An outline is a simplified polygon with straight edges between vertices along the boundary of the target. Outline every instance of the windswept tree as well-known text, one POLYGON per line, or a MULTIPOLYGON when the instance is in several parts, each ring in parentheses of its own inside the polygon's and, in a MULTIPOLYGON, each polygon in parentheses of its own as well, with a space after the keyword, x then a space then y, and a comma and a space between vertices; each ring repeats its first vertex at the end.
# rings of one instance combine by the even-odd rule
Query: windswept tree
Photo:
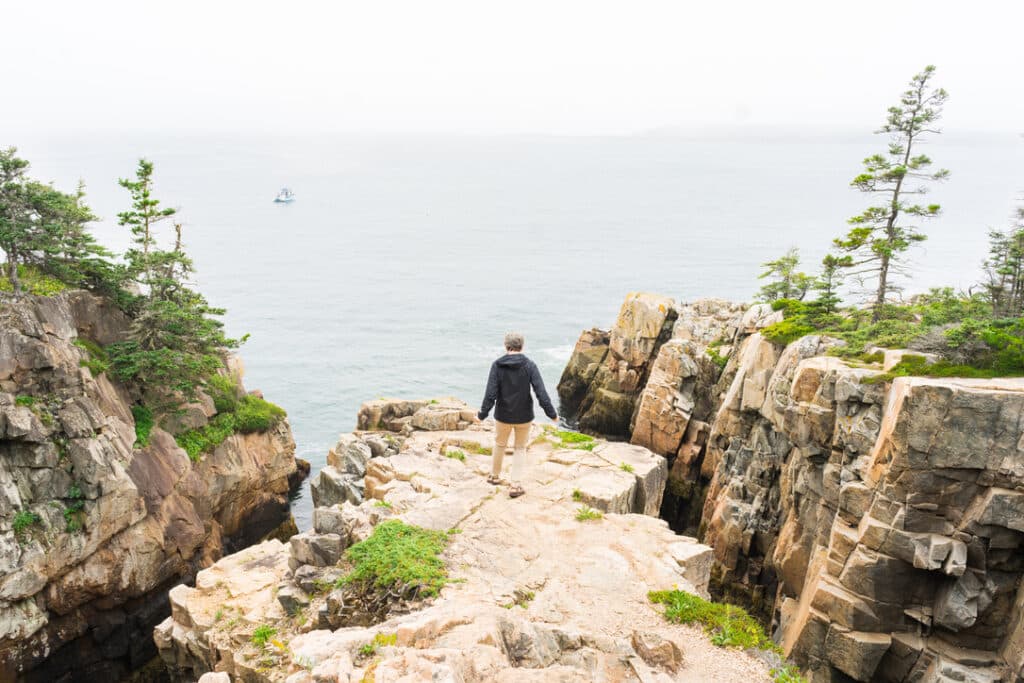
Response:
POLYGON ((927 239, 916 221, 939 216, 940 206, 934 203, 924 204, 912 199, 927 193, 926 182, 942 180, 948 176, 948 170, 931 171, 932 159, 918 151, 924 136, 941 132, 937 127, 947 95, 944 89, 929 86, 936 67, 928 65, 922 72, 914 76, 898 105, 890 108, 885 125, 877 132, 891 135, 888 151, 867 157, 863 162, 864 169, 850 184, 859 190, 878 197, 879 201, 848 221, 851 227, 845 236, 835 239, 834 244, 841 251, 851 256, 856 275, 864 282, 874 280, 873 308, 876 321, 891 294, 899 289, 892 280, 903 270, 905 253, 913 245, 927 239))
POLYGON ((124 254, 132 275, 148 288, 152 286, 154 253, 156 249, 155 228, 158 223, 176 214, 176 209, 168 207, 160 208, 160 201, 153 196, 153 163, 145 159, 139 159, 135 180, 121 178, 118 183, 130 192, 132 204, 129 210, 118 214, 119 225, 129 227, 132 234, 132 240, 135 246, 124 254))
POLYGON ((14 147, 0 151, 0 245, 7 257, 6 275, 16 295, 21 293, 22 285, 18 270, 19 265, 30 266, 71 286, 102 289, 111 294, 118 286, 117 267, 109 261, 110 253, 99 245, 91 234, 88 227, 96 218, 84 201, 84 187, 81 183, 73 194, 64 193, 51 185, 38 182, 28 177, 29 162, 17 157, 14 147))
POLYGON ((130 275, 143 289, 133 308, 133 319, 127 340, 111 345, 108 349, 114 372, 120 379, 141 381, 157 393, 162 393, 169 406, 176 404, 180 397, 192 398, 197 387, 221 367, 225 350, 237 347, 241 342, 225 335, 222 322, 218 318, 225 310, 210 306, 203 296, 188 285, 193 271, 192 260, 185 254, 181 223, 174 223, 173 247, 161 249, 161 240, 166 245, 168 236, 156 233, 157 225, 177 212, 172 208, 163 208, 153 194, 153 164, 141 159, 134 180, 121 180, 120 184, 130 192, 131 209, 120 214, 120 224, 130 228, 135 246, 125 254, 130 275))
POLYGON ((796 247, 792 247, 782 256, 777 259, 762 264, 764 270, 758 279, 768 279, 768 283, 762 286, 759 293, 759 298, 763 301, 770 302, 782 299, 791 299, 802 300, 813 283, 813 278, 798 270, 800 261, 799 251, 796 247))
POLYGON ((987 278, 984 283, 993 311, 993 316, 997 318, 1021 317, 1024 313, 1024 206, 1017 209, 1013 224, 1009 229, 1003 231, 993 230, 989 232, 990 240, 989 258, 982 263, 987 278))

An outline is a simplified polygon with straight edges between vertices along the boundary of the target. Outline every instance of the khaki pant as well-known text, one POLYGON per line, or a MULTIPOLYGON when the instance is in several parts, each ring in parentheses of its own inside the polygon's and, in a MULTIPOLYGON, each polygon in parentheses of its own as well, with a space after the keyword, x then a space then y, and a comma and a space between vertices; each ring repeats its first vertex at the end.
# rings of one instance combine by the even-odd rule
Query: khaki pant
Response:
POLYGON ((526 455, 530 429, 532 423, 510 424, 496 420, 496 431, 495 444, 492 454, 492 474, 495 478, 500 476, 504 456, 510 433, 514 430, 514 451, 510 477, 510 484, 514 486, 521 484, 522 473, 526 463, 526 455))

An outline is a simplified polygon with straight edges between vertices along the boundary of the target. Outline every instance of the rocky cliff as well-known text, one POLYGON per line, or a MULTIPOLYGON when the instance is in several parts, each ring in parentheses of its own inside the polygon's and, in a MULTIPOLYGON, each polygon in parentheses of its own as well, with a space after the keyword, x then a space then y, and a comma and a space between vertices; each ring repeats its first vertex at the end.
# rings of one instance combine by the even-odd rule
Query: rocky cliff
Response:
MULTIPOLYGON (((288 477, 295 472, 294 444, 286 421, 268 431, 230 436, 215 450, 194 463, 159 424, 151 430, 147 447, 138 447, 132 407, 142 398, 140 389, 115 383, 91 360, 89 349, 121 340, 128 322, 118 310, 86 292, 69 292, 52 298, 32 297, 0 303, 0 680, 50 681, 75 680, 119 681, 154 657, 151 628, 169 612, 166 592, 227 552, 251 543, 287 519, 288 477)), ((161 424, 171 430, 201 427, 216 413, 212 400, 204 399, 166 417, 161 424)), ((241 366, 235 361, 231 371, 240 381, 241 366)))
POLYGON ((882 373, 901 353, 887 352, 885 366, 845 362, 827 353, 839 341, 808 336, 782 348, 763 339, 756 331, 777 317, 764 305, 746 309, 715 300, 678 305, 661 296, 630 295, 612 331, 584 331, 559 386, 563 412, 576 410, 581 427, 625 438, 668 457, 670 472, 662 514, 677 529, 697 529, 701 540, 714 548, 713 591, 758 611, 774 628, 776 640, 817 681, 1024 681, 1024 384, 1024 380, 987 380, 900 378, 887 382, 882 373))
POLYGON ((705 595, 709 578, 711 549, 672 532, 657 516, 667 473, 665 459, 642 446, 596 441, 567 443, 553 431, 534 426, 523 498, 509 499, 506 490, 486 483, 494 437, 492 425, 466 425, 467 405, 449 400, 415 402, 371 402, 359 413, 362 426, 389 426, 397 432, 345 434, 329 455, 332 469, 351 485, 320 488, 312 531, 293 536, 287 545, 273 540, 224 559, 198 575, 195 588, 180 586, 171 591, 172 615, 156 629, 155 639, 175 681, 402 682, 648 681, 766 681, 768 666, 745 653, 725 653, 694 628, 667 624, 648 599, 647 592, 678 586, 705 595), (442 558, 450 576, 438 596, 422 600, 397 586, 371 599, 344 576, 353 568, 343 552, 392 520, 448 534, 442 558), (592 515, 577 519, 581 506, 588 506, 592 515), (349 498, 358 487, 361 503, 349 498))

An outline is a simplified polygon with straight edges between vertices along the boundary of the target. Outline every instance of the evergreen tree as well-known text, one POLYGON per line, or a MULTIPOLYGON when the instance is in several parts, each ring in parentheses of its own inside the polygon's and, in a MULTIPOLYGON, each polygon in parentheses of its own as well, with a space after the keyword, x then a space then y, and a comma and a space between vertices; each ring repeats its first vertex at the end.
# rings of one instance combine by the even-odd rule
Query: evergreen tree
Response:
POLYGON ((120 224, 130 228, 135 246, 126 255, 129 273, 144 290, 135 310, 127 341, 112 345, 107 349, 115 374, 123 380, 135 379, 165 393, 168 405, 176 403, 179 396, 194 398, 196 388, 222 366, 224 351, 242 343, 225 335, 222 322, 217 319, 225 310, 210 306, 203 296, 188 286, 188 280, 193 272, 192 260, 185 254, 181 223, 174 224, 174 246, 168 250, 160 249, 155 225, 176 213, 174 209, 160 208, 160 201, 153 196, 153 164, 141 159, 134 181, 121 180, 120 184, 130 191, 132 208, 120 214, 120 224))
POLYGON ((26 186, 27 181, 26 174, 30 165, 27 161, 16 156, 17 148, 12 147, 0 150, 0 248, 5 252, 7 259, 7 276, 13 288, 15 295, 20 295, 22 287, 18 274, 18 266, 23 253, 31 249, 34 242, 34 232, 32 224, 28 219, 28 200, 26 186))
POLYGON ((822 313, 830 315, 836 311, 841 300, 838 294, 838 290, 841 285, 843 277, 842 271, 852 266, 852 256, 837 256, 829 253, 822 259, 822 272, 815 280, 813 287, 818 293, 815 303, 822 313))
POLYGON ((892 278, 901 270, 904 253, 914 244, 925 240, 926 236, 918 226, 904 221, 936 217, 941 210, 938 204, 921 204, 908 202, 907 197, 927 193, 924 182, 944 179, 949 175, 947 170, 929 171, 932 161, 928 156, 916 152, 923 136, 941 132, 935 127, 948 94, 942 89, 930 89, 929 83, 935 71, 935 66, 927 66, 922 72, 914 76, 898 105, 889 109, 886 124, 877 132, 889 134, 891 138, 887 153, 871 155, 863 161, 864 169, 850 184, 863 192, 879 196, 884 200, 847 221, 852 226, 846 235, 833 241, 837 248, 853 257, 853 265, 859 268, 856 275, 876 280, 873 300, 874 318, 878 319, 891 293, 897 290, 892 278))
POLYGON ((799 251, 796 247, 792 247, 782 256, 777 259, 761 264, 765 269, 758 279, 771 279, 767 284, 761 287, 759 297, 762 301, 770 302, 782 299, 791 299, 802 300, 813 283, 813 278, 797 270, 800 260, 799 251))
POLYGON ((124 253, 129 266, 129 271, 138 282, 148 288, 152 286, 153 270, 153 252, 156 247, 154 229, 158 223, 174 215, 177 211, 172 208, 160 208, 160 201, 152 196, 153 185, 152 178, 154 165, 146 159, 139 159, 135 180, 121 178, 118 183, 130 192, 132 205, 129 210, 118 214, 120 226, 128 226, 132 234, 135 247, 124 253))
POLYGON ((994 317, 999 318, 1021 317, 1024 313, 1024 206, 1017 209, 1013 227, 1004 231, 990 230, 990 256, 982 263, 987 279, 984 285, 991 303, 994 317))

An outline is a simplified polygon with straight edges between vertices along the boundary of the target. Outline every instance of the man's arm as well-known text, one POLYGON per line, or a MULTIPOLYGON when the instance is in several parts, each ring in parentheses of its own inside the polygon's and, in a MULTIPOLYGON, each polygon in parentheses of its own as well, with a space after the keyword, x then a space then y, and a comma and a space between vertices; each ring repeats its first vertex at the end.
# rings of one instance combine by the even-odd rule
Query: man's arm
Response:
POLYGON ((543 410, 548 417, 554 421, 557 417, 557 413, 547 393, 541 376, 538 367, 534 362, 530 361, 529 370, 530 381, 534 392, 543 410))
POLYGON ((482 420, 486 419, 496 400, 498 391, 498 367, 496 363, 492 363, 489 374, 484 398, 480 412, 478 414, 478 418, 482 420))

